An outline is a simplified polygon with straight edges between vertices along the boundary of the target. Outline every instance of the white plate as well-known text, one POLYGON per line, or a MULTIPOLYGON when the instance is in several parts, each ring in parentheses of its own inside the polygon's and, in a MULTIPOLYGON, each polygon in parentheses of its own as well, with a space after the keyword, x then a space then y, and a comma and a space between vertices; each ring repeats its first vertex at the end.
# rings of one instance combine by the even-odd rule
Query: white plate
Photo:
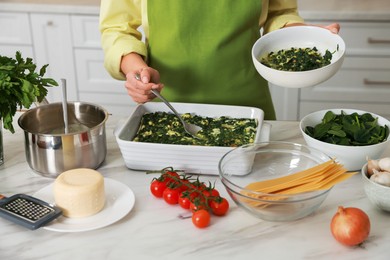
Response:
MULTIPOLYGON (((114 223, 128 214, 134 206, 135 200, 134 194, 129 187, 113 179, 105 178, 105 185, 106 203, 103 209, 98 213, 92 216, 83 218, 69 218, 62 216, 42 228, 48 230, 62 232, 80 232, 98 229, 114 223)), ((34 196, 54 205, 53 184, 51 184, 34 193, 34 196)))

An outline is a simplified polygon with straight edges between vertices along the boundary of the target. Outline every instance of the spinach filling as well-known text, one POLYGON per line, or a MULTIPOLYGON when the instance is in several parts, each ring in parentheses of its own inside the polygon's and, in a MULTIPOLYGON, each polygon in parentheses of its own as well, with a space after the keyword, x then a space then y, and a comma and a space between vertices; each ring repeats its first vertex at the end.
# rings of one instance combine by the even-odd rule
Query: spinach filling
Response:
POLYGON ((260 62, 264 65, 271 68, 278 70, 287 71, 305 71, 317 69, 325 66, 330 64, 332 59, 332 53, 327 50, 323 57, 316 47, 312 48, 292 48, 287 50, 283 49, 276 52, 271 52, 264 56, 260 58, 260 62))
POLYGON ((235 147, 254 142, 258 123, 256 119, 242 118, 232 118, 224 116, 216 118, 207 117, 203 117, 196 115, 192 115, 188 113, 182 114, 182 118, 187 122, 201 126, 202 130, 198 132, 199 139, 192 137, 186 133, 179 119, 174 114, 165 112, 154 112, 152 113, 147 113, 142 116, 139 129, 133 141, 138 142, 142 142, 168 144, 191 145, 212 146, 235 147))

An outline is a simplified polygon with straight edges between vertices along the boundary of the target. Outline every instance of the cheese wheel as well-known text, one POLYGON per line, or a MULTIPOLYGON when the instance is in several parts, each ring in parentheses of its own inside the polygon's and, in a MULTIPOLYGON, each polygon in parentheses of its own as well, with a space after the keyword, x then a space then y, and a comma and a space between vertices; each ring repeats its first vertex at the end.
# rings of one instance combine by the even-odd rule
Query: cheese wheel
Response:
POLYGON ((80 218, 93 215, 101 211, 105 204, 104 178, 100 173, 91 169, 81 168, 79 169, 75 169, 63 172, 57 177, 54 183, 54 197, 56 205, 63 210, 63 215, 70 218, 80 218))

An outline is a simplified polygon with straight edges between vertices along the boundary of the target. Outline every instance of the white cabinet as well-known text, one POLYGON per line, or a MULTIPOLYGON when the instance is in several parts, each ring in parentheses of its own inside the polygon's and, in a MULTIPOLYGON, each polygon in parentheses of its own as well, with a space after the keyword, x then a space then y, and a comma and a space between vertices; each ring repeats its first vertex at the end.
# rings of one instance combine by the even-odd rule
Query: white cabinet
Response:
MULTIPOLYGON (((72 34, 70 24, 70 16, 65 14, 38 14, 34 13, 30 15, 34 49, 36 63, 40 66, 45 64, 49 64, 45 76, 53 78, 60 84, 62 78, 66 79, 67 83, 67 88, 68 100, 78 100, 78 91, 75 79, 76 78, 74 64, 72 45, 72 34)), ((49 102, 61 102, 62 92, 59 86, 55 88, 49 88, 48 98, 49 102)))
MULTIPOLYGON (((0 54, 13 57, 18 49, 24 57, 32 57, 39 67, 49 63, 45 77, 50 77, 60 83, 62 78, 66 79, 68 100, 88 102, 98 104, 107 109, 109 113, 128 115, 136 104, 127 94, 123 81, 114 80, 104 68, 104 56, 101 48, 98 15, 83 15, 62 13, 10 12, 0 12, 0 27, 3 31, 0 35, 0 54)), ((61 87, 49 88, 47 99, 51 102, 60 102, 62 95, 61 87)))
MULTIPOLYGON (((333 77, 327 81, 315 87, 300 90, 299 110, 298 114, 300 118, 309 113, 320 109, 335 108, 353 108, 365 110, 390 118, 390 23, 386 22, 340 22, 341 28, 340 34, 346 42, 346 56, 341 70, 333 77)), ((324 21, 323 23, 330 23, 330 21, 324 21)))
POLYGON ((124 81, 114 80, 104 68, 104 55, 101 48, 98 16, 74 15, 71 18, 73 35, 73 42, 75 62, 79 99, 83 101, 99 104, 107 109, 110 113, 127 115, 131 112, 131 108, 136 105, 128 95, 124 86, 124 81))
POLYGON ((72 15, 71 18, 73 37, 73 45, 77 48, 91 48, 100 49, 101 45, 99 27, 99 20, 98 16, 76 15, 72 15))
POLYGON ((76 49, 74 50, 75 58, 75 64, 77 72, 77 84, 79 87, 79 99, 83 101, 99 104, 107 109, 110 113, 121 114, 129 114, 132 108, 135 104, 127 94, 124 86, 124 82, 113 80, 103 67, 104 56, 102 50, 98 49, 76 49))
POLYGON ((29 18, 28 14, 24 13, 10 12, 0 12, 0 26, 1 30, 0 37, 0 55, 5 56, 14 57, 16 52, 16 51, 20 51, 23 56, 33 57, 34 56, 32 44, 31 32, 30 27, 29 18))
MULTIPOLYGON (((307 114, 319 110, 333 108, 354 108, 369 111, 390 118, 390 22, 340 22, 341 28, 340 34, 346 43, 346 54, 343 65, 337 74, 325 82, 313 87, 298 89, 287 89, 276 86, 271 86, 272 91, 277 112, 278 119, 290 119, 295 120, 300 119, 307 114)), ((329 24, 333 21, 319 20, 306 21, 306 22, 316 24, 329 24)))

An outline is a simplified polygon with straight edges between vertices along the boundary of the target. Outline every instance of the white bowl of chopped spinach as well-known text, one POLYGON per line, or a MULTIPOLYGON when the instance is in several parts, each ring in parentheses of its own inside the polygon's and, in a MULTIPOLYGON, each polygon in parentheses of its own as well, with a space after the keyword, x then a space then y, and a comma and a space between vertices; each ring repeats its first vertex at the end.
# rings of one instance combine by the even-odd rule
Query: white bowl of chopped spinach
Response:
POLYGON ((349 171, 360 170, 367 161, 367 157, 375 159, 379 158, 389 144, 389 131, 390 121, 383 117, 373 113, 365 111, 353 109, 330 109, 318 111, 307 115, 300 121, 300 130, 308 146, 315 148, 324 152, 333 157, 345 166, 349 171))
POLYGON ((252 57, 254 65, 261 76, 270 83, 278 86, 290 88, 300 88, 314 86, 319 84, 327 80, 337 73, 343 63, 345 51, 345 44, 342 38, 338 35, 330 32, 329 30, 314 26, 297 26, 280 29, 269 33, 257 40, 252 49, 252 57))

